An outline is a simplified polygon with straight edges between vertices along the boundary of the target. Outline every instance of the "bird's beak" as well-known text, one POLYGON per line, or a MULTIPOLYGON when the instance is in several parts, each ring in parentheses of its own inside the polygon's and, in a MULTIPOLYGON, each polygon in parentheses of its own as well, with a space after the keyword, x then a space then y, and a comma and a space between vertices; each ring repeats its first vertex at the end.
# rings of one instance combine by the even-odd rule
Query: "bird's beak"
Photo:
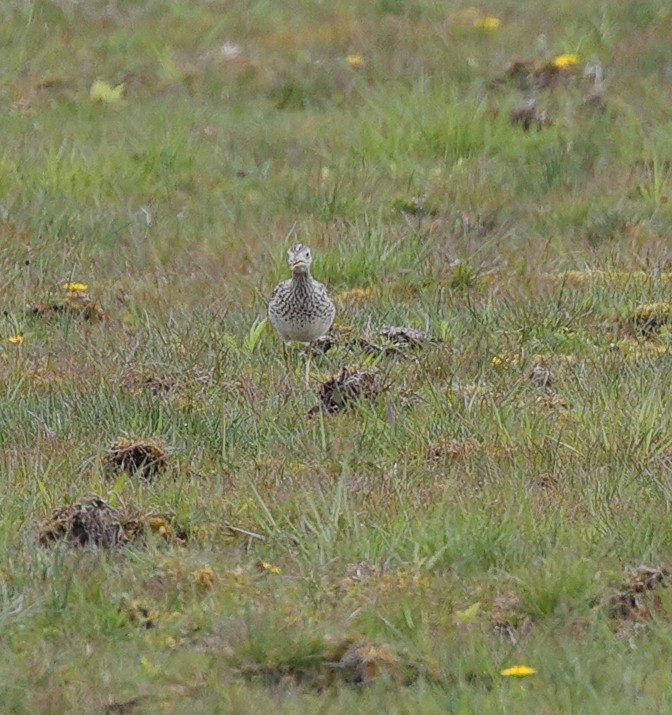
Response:
POLYGON ((292 271, 295 271, 299 269, 307 267, 305 261, 299 260, 292 263, 291 266, 292 271))

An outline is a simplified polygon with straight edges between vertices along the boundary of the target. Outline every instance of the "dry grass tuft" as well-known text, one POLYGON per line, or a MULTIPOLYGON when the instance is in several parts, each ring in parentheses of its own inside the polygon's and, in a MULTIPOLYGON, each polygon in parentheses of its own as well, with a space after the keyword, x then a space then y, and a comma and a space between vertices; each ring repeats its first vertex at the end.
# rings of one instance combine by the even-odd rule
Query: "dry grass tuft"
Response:
POLYGON ((421 347, 427 344, 434 344, 436 341, 427 333, 414 327, 402 326, 383 326, 377 333, 392 343, 398 348, 410 348, 421 347))
POLYGON ((49 518, 39 527, 38 541, 43 547, 64 539, 73 547, 99 546, 105 548, 112 548, 132 543, 142 545, 147 530, 177 544, 185 544, 188 539, 187 531, 172 524, 166 517, 154 515, 146 516, 130 508, 122 510, 111 507, 106 501, 96 495, 80 502, 55 508, 49 518))
POLYGON ((68 291, 59 299, 51 303, 42 303, 40 302, 30 305, 28 311, 31 315, 49 320, 58 315, 66 314, 87 321, 100 321, 106 318, 106 313, 99 303, 86 293, 82 291, 68 291))
POLYGON ((637 306, 630 315, 626 317, 626 327, 637 335, 644 336, 648 336, 660 333, 663 328, 669 326, 672 322, 672 302, 655 302, 657 303, 644 304, 637 306))
POLYGON ((374 643, 365 639, 346 640, 335 648, 327 664, 333 671, 339 675, 341 680, 350 686, 363 686, 371 684, 374 680, 382 678, 390 680, 401 685, 409 685, 417 679, 421 669, 401 654, 392 649, 389 645, 374 643))
POLYGON ((65 538, 71 545, 76 547, 97 546, 105 548, 112 548, 126 544, 129 540, 122 524, 123 514, 118 510, 112 507, 99 497, 92 497, 80 503, 58 507, 52 513, 49 519, 41 525, 38 535, 38 542, 44 546, 65 538))
POLYGON ((522 91, 535 91, 550 90, 567 85, 569 80, 575 73, 574 66, 559 66, 552 61, 544 62, 540 64, 527 61, 514 61, 507 70, 503 78, 504 81, 511 82, 522 91))
POLYGON ((669 583, 669 572, 664 568, 655 568, 643 566, 631 569, 628 580, 608 598, 608 615, 614 622, 614 628, 620 636, 625 635, 636 626, 652 619, 652 611, 661 612, 661 598, 652 592, 660 587, 666 587, 669 583))
POLYGON ((138 600, 132 600, 119 609, 124 616, 129 624, 147 630, 155 627, 158 617, 158 611, 150 608, 146 603, 138 600))
POLYGON ((141 440, 133 441, 120 437, 110 448, 104 463, 104 469, 108 474, 113 475, 124 471, 133 476, 149 481, 166 468, 167 460, 167 454, 165 448, 159 440, 141 440))
POLYGON ((492 618, 491 625, 492 629, 497 635, 513 644, 517 643, 523 638, 529 635, 533 627, 531 618, 522 612, 520 599, 514 593, 505 593, 494 598, 492 606, 492 618))
POLYGON ((425 455, 427 459, 440 459, 445 458, 459 460, 467 459, 476 454, 482 450, 482 445, 472 440, 459 440, 449 437, 443 437, 439 441, 428 444, 425 455))
POLYGON ((377 373, 364 370, 351 370, 344 367, 339 374, 330 378, 321 385, 319 393, 320 404, 310 410, 310 415, 321 411, 332 415, 349 408, 361 400, 374 402, 381 388, 377 373))
POLYGON ((528 373, 528 377, 533 387, 543 389, 550 390, 555 380, 555 376, 545 360, 542 359, 534 363, 529 372, 528 373))
POLYGON ((156 395, 168 392, 174 389, 175 385, 175 380, 168 375, 147 375, 141 381, 141 385, 143 388, 156 395))
POLYGON ((525 132, 529 131, 535 125, 538 132, 544 128, 551 126, 553 122, 547 114, 546 110, 538 107, 535 99, 531 99, 513 108, 510 114, 510 120, 512 125, 517 126, 521 126, 525 132))

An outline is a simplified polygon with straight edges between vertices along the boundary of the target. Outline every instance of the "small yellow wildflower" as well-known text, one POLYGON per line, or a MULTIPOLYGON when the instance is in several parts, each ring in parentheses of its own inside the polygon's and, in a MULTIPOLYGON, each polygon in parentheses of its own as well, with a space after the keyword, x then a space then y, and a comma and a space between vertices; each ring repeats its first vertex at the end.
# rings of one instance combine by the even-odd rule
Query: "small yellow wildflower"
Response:
POLYGON ((562 54, 557 56, 552 60, 552 64, 556 67, 561 68, 569 67, 578 64, 579 59, 578 54, 568 53, 566 54, 562 54))
POLYGON ((491 364, 494 366, 498 366, 511 363, 517 363, 518 359, 514 355, 503 353, 494 356, 491 360, 491 364))
POLYGON ((256 565, 257 570, 261 573, 267 573, 276 574, 276 575, 281 573, 281 569, 278 567, 268 562, 261 560, 259 560, 256 565))
POLYGON ((83 283, 77 282, 68 282, 63 285, 63 289, 69 292, 82 292, 88 289, 88 285, 83 283))
POLYGON ((90 98, 92 102, 111 103, 119 102, 122 98, 124 93, 125 85, 122 83, 114 87, 104 80, 96 79, 93 83, 90 89, 90 98))
POLYGON ((24 337, 21 335, 13 335, 8 338, 8 342, 12 344, 20 344, 24 341, 24 337))
POLYGON ((535 674, 537 672, 535 668, 525 665, 515 665, 500 671, 500 675, 506 676, 523 677, 535 674))
POLYGON ((363 65, 363 59, 362 55, 358 54, 351 54, 346 57, 346 61, 348 65, 354 69, 360 69, 363 65))
POLYGON ((473 26, 478 29, 489 30, 493 30, 499 28, 501 24, 501 20, 499 18, 492 16, 485 16, 474 20, 473 26))

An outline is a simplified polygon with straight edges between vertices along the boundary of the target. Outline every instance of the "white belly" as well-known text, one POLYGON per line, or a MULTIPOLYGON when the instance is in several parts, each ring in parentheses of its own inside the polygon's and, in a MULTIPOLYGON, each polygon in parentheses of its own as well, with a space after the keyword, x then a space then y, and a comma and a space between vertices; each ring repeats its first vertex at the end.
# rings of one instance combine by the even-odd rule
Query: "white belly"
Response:
POLYGON ((271 319, 274 326, 282 338, 287 341, 310 342, 327 333, 332 323, 333 318, 319 318, 307 319, 295 318, 291 320, 284 319, 277 316, 271 319))

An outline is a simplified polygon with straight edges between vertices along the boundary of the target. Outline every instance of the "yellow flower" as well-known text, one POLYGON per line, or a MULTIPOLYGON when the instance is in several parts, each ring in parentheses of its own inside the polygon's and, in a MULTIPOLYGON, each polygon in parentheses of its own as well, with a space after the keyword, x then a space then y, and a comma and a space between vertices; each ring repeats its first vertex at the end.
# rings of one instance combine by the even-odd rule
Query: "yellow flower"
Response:
POLYGON ((64 290, 71 292, 81 292, 87 290, 88 285, 83 283, 77 282, 69 282, 63 285, 64 290))
POLYGON ((499 18, 492 16, 485 16, 474 20, 473 26, 478 29, 493 30, 499 28, 501 24, 501 20, 499 18))
POLYGON ((579 58, 577 54, 569 53, 567 54, 562 54, 557 56, 552 60, 552 64, 556 67, 563 68, 576 65, 579 61, 579 58))
POLYGON ((124 93, 125 85, 122 83, 114 87, 104 80, 96 79, 93 83, 90 89, 90 98, 92 102, 111 103, 119 102, 122 98, 124 93))
POLYGON ((535 668, 525 665, 515 665, 500 671, 500 675, 506 676, 523 677, 535 674, 537 672, 535 668))
POLYGON ((494 356, 491 360, 491 364, 494 366, 498 366, 510 363, 517 364, 519 361, 515 355, 503 353, 494 356))
POLYGON ((12 344, 21 344, 24 340, 23 336, 21 335, 13 335, 8 338, 8 342, 12 344))
POLYGON ((259 560, 256 565, 257 571, 261 573, 267 573, 276 574, 276 575, 281 573, 280 567, 274 565, 268 562, 261 560, 259 560))
POLYGON ((346 57, 346 61, 348 65, 354 69, 360 69, 363 65, 363 57, 359 54, 351 54, 346 57))

